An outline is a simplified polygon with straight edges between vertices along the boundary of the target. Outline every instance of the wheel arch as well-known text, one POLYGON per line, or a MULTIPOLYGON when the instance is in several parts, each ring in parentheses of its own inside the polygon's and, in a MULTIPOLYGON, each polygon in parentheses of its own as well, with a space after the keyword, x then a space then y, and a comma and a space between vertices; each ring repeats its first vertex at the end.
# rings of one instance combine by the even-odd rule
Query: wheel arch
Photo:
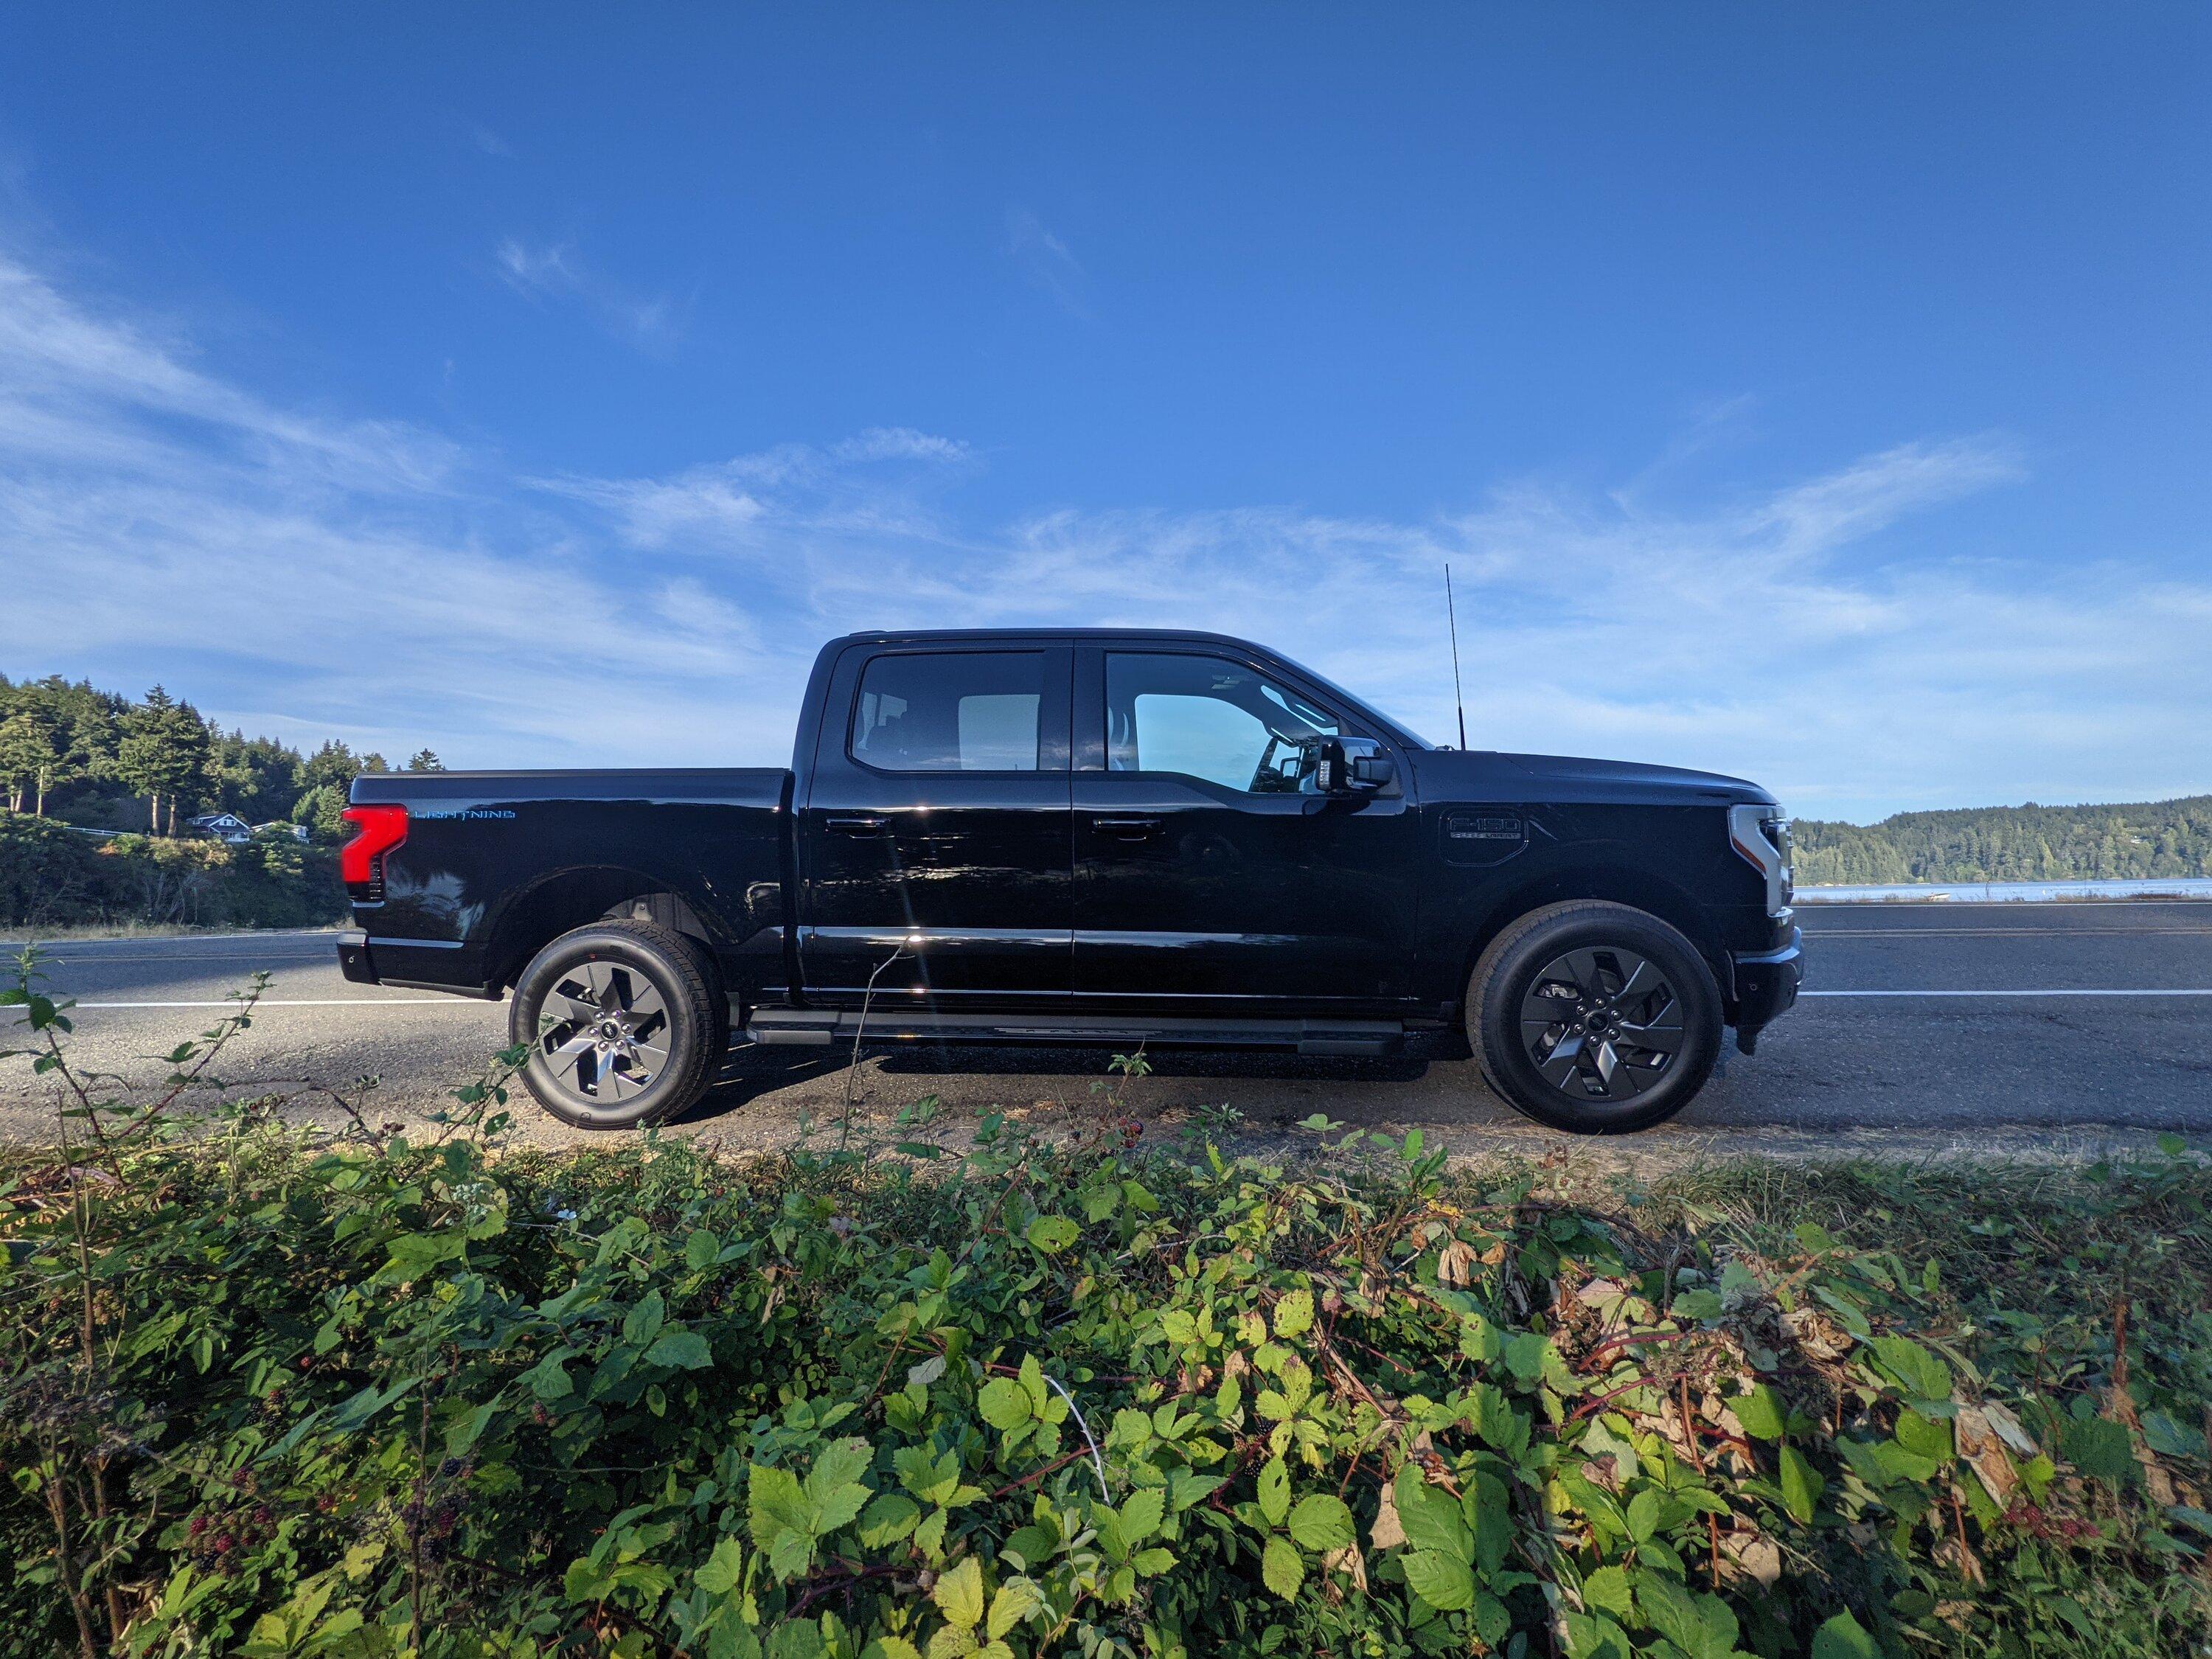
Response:
POLYGON ((714 932, 691 901, 661 878, 633 867, 592 864, 548 872, 511 896, 493 921, 485 961, 486 977, 495 986, 511 987, 532 957, 550 941, 574 929, 596 921, 620 919, 649 920, 699 943, 711 963, 716 951, 714 932))
POLYGON ((1465 988, 1480 955, 1502 932, 1522 916, 1552 904, 1577 901, 1617 902, 1648 913, 1668 923, 1687 938, 1713 974, 1725 1018, 1733 1019, 1735 1001, 1729 962, 1717 925, 1689 890, 1650 872, 1618 862, 1569 866, 1549 872, 1499 896, 1481 913, 1472 929, 1457 975, 1455 1001, 1463 1000, 1465 988))

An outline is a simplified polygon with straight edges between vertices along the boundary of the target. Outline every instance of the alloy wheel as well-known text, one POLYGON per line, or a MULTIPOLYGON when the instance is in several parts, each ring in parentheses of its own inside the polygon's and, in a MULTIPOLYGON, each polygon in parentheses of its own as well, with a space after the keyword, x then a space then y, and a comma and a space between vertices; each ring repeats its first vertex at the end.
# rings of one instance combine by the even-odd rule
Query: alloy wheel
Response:
POLYGON ((1662 969, 1644 957, 1617 946, 1574 949, 1554 959, 1538 973, 1522 1001, 1520 1021, 1522 1041, 1537 1070, 1555 1089, 1576 1101, 1624 1101, 1642 1094, 1663 1077, 1686 1041, 1680 1001, 1662 969))
POLYGON ((636 968, 617 963, 589 962, 564 972, 544 1000, 539 1017, 538 1053, 555 1089, 587 1112, 631 1102, 659 1079, 670 1060, 670 1022, 666 1000, 659 988, 636 968))

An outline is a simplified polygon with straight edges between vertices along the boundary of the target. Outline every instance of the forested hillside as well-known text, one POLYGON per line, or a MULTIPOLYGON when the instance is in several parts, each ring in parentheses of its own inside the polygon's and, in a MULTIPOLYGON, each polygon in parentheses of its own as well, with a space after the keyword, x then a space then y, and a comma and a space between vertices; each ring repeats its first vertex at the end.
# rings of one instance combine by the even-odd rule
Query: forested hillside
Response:
POLYGON ((1899 814, 1870 826, 1801 819, 1796 823, 1796 877, 1799 885, 2212 877, 2212 794, 2160 802, 2120 805, 1975 808, 1899 814))
MULTIPOLYGON (((128 924, 284 927, 330 923, 344 910, 334 853, 348 788, 356 774, 389 770, 384 757, 328 740, 310 756, 276 740, 224 730, 156 685, 140 701, 57 678, 17 683, 0 674, 0 928, 128 924), (189 821, 197 814, 231 811, 258 830, 250 842, 231 847, 195 834, 189 821)), ((412 769, 442 769, 427 748, 408 763, 412 769)))
MULTIPOLYGON (((301 824, 322 840, 336 840, 347 787, 358 773, 392 769, 379 753, 355 754, 343 742, 326 741, 311 756, 276 740, 223 729, 156 684, 141 702, 58 677, 18 683, 0 673, 0 795, 9 811, 86 827, 175 836, 195 814, 230 811, 252 825, 276 822, 301 824)), ((441 769, 438 757, 425 748, 407 763, 410 769, 441 769)))

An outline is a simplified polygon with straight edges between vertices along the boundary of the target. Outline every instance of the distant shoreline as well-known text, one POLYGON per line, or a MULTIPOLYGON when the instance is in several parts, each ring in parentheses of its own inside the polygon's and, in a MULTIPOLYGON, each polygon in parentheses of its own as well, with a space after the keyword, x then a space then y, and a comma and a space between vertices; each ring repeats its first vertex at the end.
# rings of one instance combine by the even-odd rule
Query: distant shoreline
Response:
POLYGON ((2036 882, 1936 882, 1909 884, 1799 886, 1795 892, 1800 904, 1886 902, 1908 903, 2079 902, 2192 900, 2212 901, 2212 878, 2148 878, 2036 882))

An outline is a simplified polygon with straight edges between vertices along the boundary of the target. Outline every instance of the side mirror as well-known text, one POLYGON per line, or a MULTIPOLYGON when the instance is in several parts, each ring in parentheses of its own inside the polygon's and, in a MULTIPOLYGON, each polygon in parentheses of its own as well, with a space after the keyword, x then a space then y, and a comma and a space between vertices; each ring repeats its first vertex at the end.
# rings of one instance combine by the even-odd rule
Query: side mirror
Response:
POLYGON ((1387 788, 1395 778, 1395 763, 1389 755, 1366 748, 1364 739, 1353 739, 1352 748, 1343 740, 1332 738, 1321 742, 1316 761, 1315 786, 1320 794, 1340 797, 1373 793, 1387 788))

